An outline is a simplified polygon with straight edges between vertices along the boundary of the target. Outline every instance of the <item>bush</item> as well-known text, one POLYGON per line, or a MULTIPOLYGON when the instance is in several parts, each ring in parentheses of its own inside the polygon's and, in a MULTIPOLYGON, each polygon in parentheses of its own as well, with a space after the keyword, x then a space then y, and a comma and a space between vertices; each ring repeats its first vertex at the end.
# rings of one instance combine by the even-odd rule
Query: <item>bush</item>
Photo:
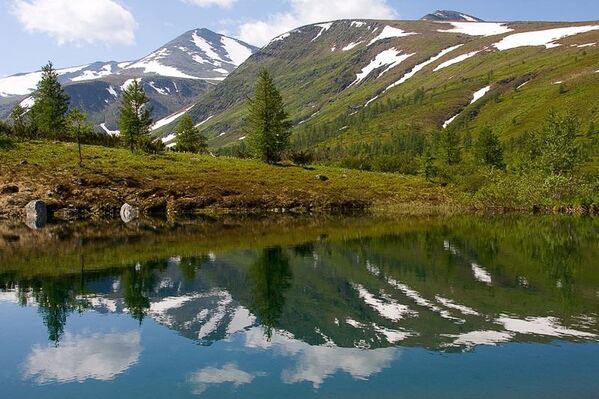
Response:
POLYGON ((372 159, 372 170, 381 172, 405 174, 406 175, 417 175, 419 170, 419 158, 405 154, 399 155, 377 156, 372 159))
POLYGON ((147 135, 140 138, 139 143, 139 148, 144 152, 148 154, 161 154, 166 151, 166 147, 161 140, 155 140, 147 135))
POLYGON ((308 165, 313 162, 313 158, 314 158, 312 153, 306 150, 297 150, 299 151, 294 151, 289 154, 289 157, 292 162, 297 165, 303 167, 308 165))

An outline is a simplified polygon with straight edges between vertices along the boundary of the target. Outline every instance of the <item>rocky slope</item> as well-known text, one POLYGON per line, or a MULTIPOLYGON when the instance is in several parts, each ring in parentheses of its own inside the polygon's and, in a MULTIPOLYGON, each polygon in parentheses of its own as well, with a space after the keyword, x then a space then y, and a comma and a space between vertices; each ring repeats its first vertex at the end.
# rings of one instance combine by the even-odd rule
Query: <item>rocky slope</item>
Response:
MULTIPOLYGON (((124 88, 134 79, 140 79, 142 86, 150 98, 155 120, 163 118, 180 109, 188 106, 201 94, 208 92, 256 51, 255 47, 234 39, 218 34, 206 29, 197 29, 185 33, 146 56, 138 60, 126 62, 96 62, 92 64, 58 70, 61 82, 71 97, 71 105, 89 113, 93 121, 106 132, 116 131, 116 118, 119 99, 124 88)), ((0 117, 6 117, 16 102, 28 108, 32 103, 31 95, 41 76, 40 72, 15 75, 0 79, 0 117)))
MULTIPOLYGON (((581 119, 585 129, 592 124, 599 125, 596 100, 599 89, 599 22, 556 23, 542 22, 462 22, 342 20, 301 27, 276 38, 230 75, 210 93, 201 97, 190 112, 215 147, 237 144, 245 137, 242 121, 246 113, 247 96, 251 96, 256 76, 261 68, 269 69, 281 90, 294 125, 294 141, 300 146, 324 151, 328 148, 355 148, 362 144, 378 144, 391 141, 394 133, 401 129, 427 131, 456 128, 475 133, 485 126, 493 126, 506 140, 537 127, 549 109, 572 109, 581 119)), ((172 132, 173 126, 166 126, 159 132, 163 137, 172 132)))

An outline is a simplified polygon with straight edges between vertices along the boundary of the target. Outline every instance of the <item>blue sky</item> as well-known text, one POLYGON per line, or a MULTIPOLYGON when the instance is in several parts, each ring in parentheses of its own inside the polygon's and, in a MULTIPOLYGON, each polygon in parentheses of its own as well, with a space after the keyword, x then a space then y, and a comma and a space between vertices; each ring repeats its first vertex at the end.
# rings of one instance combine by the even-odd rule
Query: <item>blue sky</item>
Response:
POLYGON ((182 33, 193 28, 205 27, 260 45, 273 36, 300 25, 340 18, 383 18, 416 19, 436 9, 454 9, 488 20, 551 20, 562 21, 599 20, 599 0, 503 0, 499 1, 477 0, 206 0, 0 0, 0 52, 3 56, 0 65, 0 76, 35 70, 50 59, 56 66, 63 67, 110 60, 123 61, 141 57, 182 33))

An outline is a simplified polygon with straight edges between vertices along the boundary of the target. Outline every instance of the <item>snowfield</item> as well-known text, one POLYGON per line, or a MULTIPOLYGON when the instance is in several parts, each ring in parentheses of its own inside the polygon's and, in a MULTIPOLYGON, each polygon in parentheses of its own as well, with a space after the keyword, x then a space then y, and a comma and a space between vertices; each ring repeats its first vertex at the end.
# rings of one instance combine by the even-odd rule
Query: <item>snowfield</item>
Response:
POLYGON ((321 29, 317 35, 311 42, 313 42, 317 40, 323 33, 327 31, 332 27, 333 23, 334 22, 330 22, 330 23, 317 24, 313 26, 320 27, 321 29))
POLYGON ((90 70, 85 71, 80 75, 71 79, 71 81, 76 82, 92 80, 99 79, 105 76, 108 76, 112 74, 112 65, 108 64, 102 67, 100 71, 88 71, 90 70))
POLYGON ((463 45, 461 44, 443 50, 437 55, 422 63, 415 66, 411 71, 407 73, 399 80, 388 87, 385 91, 387 91, 405 82, 411 78, 418 72, 423 69, 427 66, 435 62, 444 56, 461 47, 463 45))
MULTIPOLYGON (((470 101, 470 105, 474 104, 476 102, 486 95, 491 89, 491 86, 487 86, 483 88, 474 93, 473 96, 472 100, 470 101)), ((445 129, 462 113, 460 112, 446 121, 445 121, 443 125, 443 129, 445 129)))
POLYGON ((508 33, 514 30, 502 23, 480 22, 449 22, 453 27, 452 29, 444 30, 438 30, 439 32, 448 33, 459 33, 474 36, 490 36, 508 33))
MULTIPOLYGON (((41 79, 42 73, 39 71, 36 72, 11 76, 0 79, 0 96, 3 97, 29 95, 36 89, 37 84, 41 79)), ((89 66, 84 64, 83 66, 61 69, 57 70, 58 75, 60 76, 71 73, 76 73, 89 66)))
POLYGON ((469 103, 472 104, 476 102, 483 97, 491 90, 491 86, 487 86, 474 93, 472 101, 469 103))
POLYGON ((342 51, 349 51, 363 43, 362 41, 358 42, 353 42, 342 48, 342 51))
POLYGON ((442 63, 434 69, 434 73, 435 72, 450 66, 464 61, 480 53, 483 50, 477 50, 479 51, 474 51, 469 53, 463 54, 450 60, 446 61, 442 63))
POLYGON ((252 55, 252 50, 242 44, 236 40, 226 37, 222 37, 221 42, 224 48, 227 53, 227 56, 234 65, 237 66, 241 65, 244 62, 252 55))
POLYGON ((370 63, 370 64, 363 68, 361 72, 357 74, 356 80, 350 85, 350 87, 361 82, 369 76, 374 71, 384 66, 388 66, 385 70, 380 73, 378 77, 381 77, 385 73, 399 65, 414 54, 402 54, 401 50, 392 48, 379 53, 370 63))
POLYGON ((501 51, 528 46, 544 46, 547 48, 551 48, 559 46, 555 41, 571 36, 592 31, 599 30, 599 25, 589 25, 585 26, 582 26, 559 28, 528 32, 518 33, 507 36, 493 46, 501 51))
POLYGON ((369 46, 380 40, 391 38, 395 38, 408 36, 418 34, 413 32, 407 32, 401 29, 389 26, 385 26, 382 32, 376 37, 368 44, 369 46))
POLYGON ((105 123, 103 123, 99 125, 104 131, 107 134, 111 136, 118 136, 120 135, 120 131, 118 130, 113 131, 107 128, 106 124, 105 123))
POLYGON ((178 119, 191 109, 194 106, 191 106, 180 112, 171 115, 156 122, 152 125, 151 130, 152 131, 156 130, 171 123, 172 122, 176 121, 178 119))

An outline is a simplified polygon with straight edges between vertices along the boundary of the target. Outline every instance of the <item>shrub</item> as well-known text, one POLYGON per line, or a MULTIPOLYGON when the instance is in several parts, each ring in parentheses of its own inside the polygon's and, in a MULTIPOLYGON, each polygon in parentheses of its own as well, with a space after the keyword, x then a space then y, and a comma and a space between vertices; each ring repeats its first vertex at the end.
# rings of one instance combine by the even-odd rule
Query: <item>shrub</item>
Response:
POLYGON ((291 161, 295 164, 299 166, 306 166, 313 162, 313 158, 314 158, 312 153, 306 150, 297 150, 299 151, 294 151, 290 153, 289 157, 291 161))

